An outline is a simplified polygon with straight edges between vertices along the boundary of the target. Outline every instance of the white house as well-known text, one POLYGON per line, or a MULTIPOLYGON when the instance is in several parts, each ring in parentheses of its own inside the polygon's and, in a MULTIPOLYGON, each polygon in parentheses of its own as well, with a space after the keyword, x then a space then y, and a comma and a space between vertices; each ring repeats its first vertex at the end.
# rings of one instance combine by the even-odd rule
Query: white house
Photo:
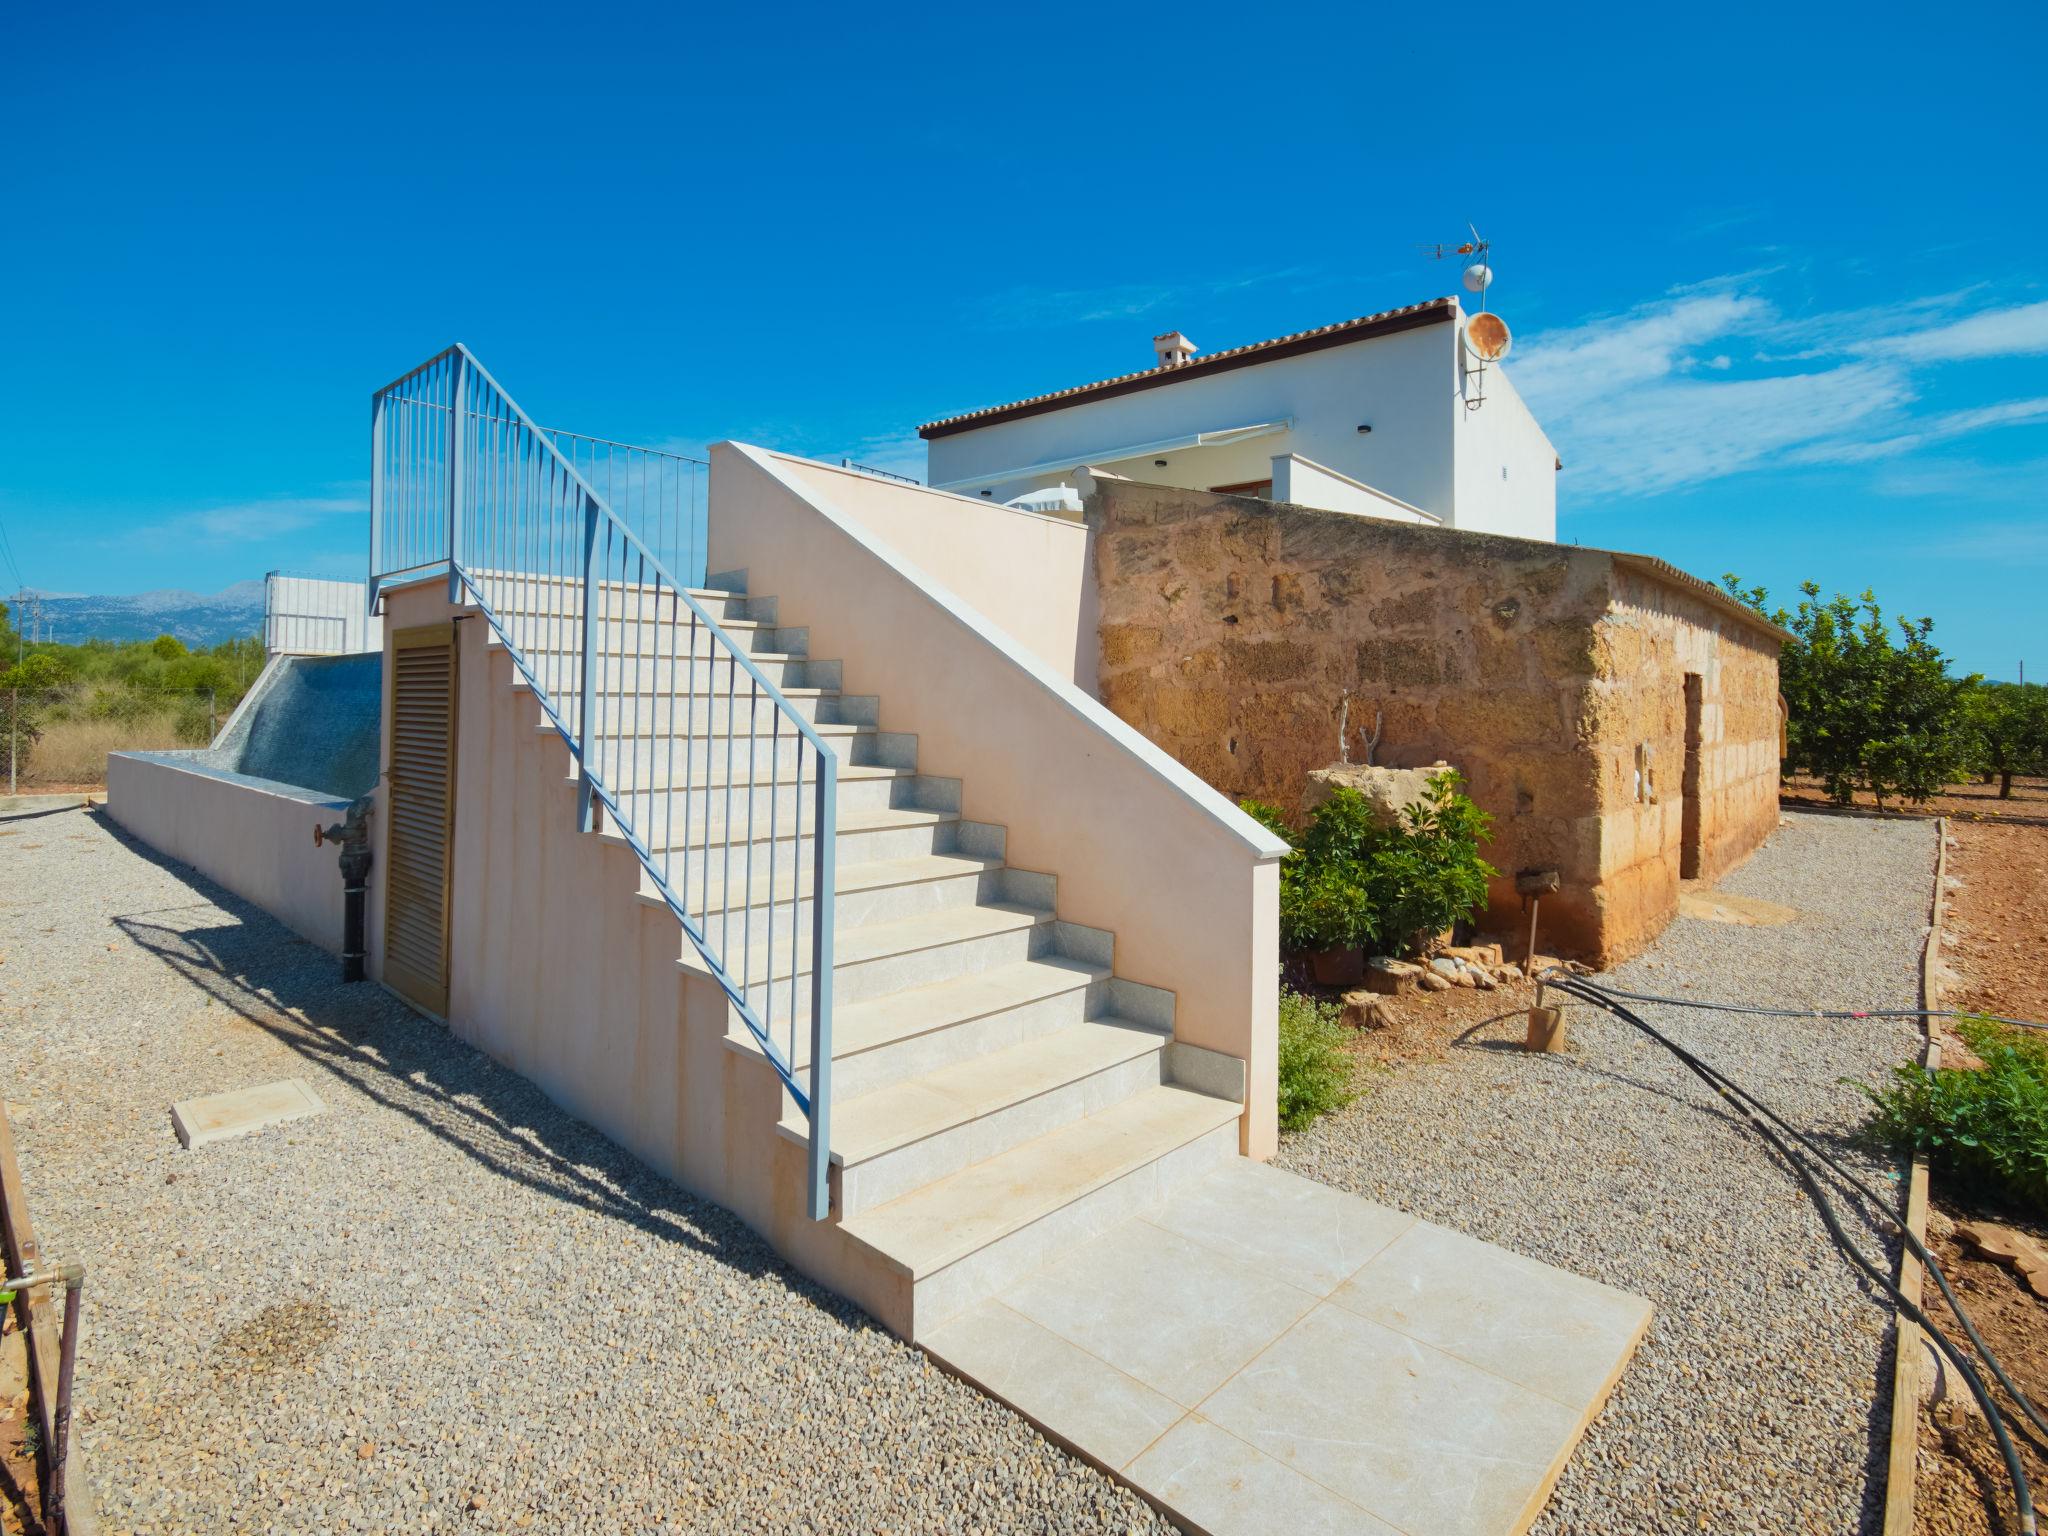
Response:
POLYGON ((928 479, 935 488, 1009 502, 1025 496, 1048 510, 1079 504, 1056 491, 1084 467, 1158 484, 1255 495, 1309 506, 1545 540, 1554 540, 1556 452, 1498 364, 1482 368, 1463 344, 1466 317, 1456 299, 1447 297, 1202 356, 1179 331, 1155 338, 1155 367, 929 423, 918 429, 928 445, 928 479))

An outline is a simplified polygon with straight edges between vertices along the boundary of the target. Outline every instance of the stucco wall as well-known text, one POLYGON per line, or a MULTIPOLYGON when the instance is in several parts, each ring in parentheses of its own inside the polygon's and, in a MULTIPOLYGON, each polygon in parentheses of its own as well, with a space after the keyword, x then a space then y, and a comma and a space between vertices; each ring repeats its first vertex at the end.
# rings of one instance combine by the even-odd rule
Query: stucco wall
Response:
POLYGON ((108 764, 107 812, 124 828, 162 853, 189 866, 271 914, 310 941, 338 955, 343 937, 343 890, 335 845, 314 846, 313 829, 340 821, 347 803, 307 790, 209 767, 198 753, 111 753, 108 764))
POLYGON ((1701 673, 1703 694, 1702 819, 1710 875, 1740 858, 1775 825, 1775 639, 1670 586, 1621 570, 1605 552, 1336 514, 1245 499, 1103 480, 1088 500, 1101 603, 1102 701, 1222 791, 1298 807, 1306 772, 1339 759, 1338 720, 1348 718, 1350 760, 1361 761, 1378 718, 1377 763, 1410 767, 1446 759, 1465 772, 1474 798, 1496 818, 1489 859, 1503 871, 1486 923, 1505 931, 1520 913, 1510 878, 1518 868, 1560 868, 1565 888, 1543 907, 1545 944, 1599 959, 1635 950, 1676 910, 1687 670, 1701 673), (1633 778, 1637 745, 1655 748, 1657 803, 1638 802, 1633 778))
MULTIPOLYGON (((1025 511, 783 455, 773 456, 798 478, 824 495, 906 563, 971 604, 1054 672, 1092 693, 1095 685, 1097 615, 1086 529, 1078 520, 1025 511)), ((793 608, 791 623, 806 622, 793 608)), ((762 573, 772 588, 773 570, 762 573)))

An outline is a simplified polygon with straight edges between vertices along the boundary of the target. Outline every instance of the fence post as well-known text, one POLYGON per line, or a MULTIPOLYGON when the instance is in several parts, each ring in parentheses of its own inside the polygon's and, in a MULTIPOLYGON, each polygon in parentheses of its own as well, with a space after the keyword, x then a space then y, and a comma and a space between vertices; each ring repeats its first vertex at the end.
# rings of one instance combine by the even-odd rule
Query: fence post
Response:
POLYGON ((465 515, 465 436, 463 422, 466 407, 467 355, 458 347, 454 353, 451 376, 448 453, 449 479, 448 503, 449 571, 449 603, 458 605, 462 600, 461 563, 464 555, 463 530, 465 515))
POLYGON ((812 978, 809 1190, 813 1220, 826 1220, 830 1211, 830 1127, 834 916, 836 877, 836 808, 837 760, 829 751, 820 750, 815 784, 812 978))
POLYGON ((581 659, 577 729, 579 828, 585 832, 595 831, 597 805, 592 785, 598 667, 599 619, 599 558, 600 512, 595 498, 586 494, 582 583, 581 659))
POLYGON ((385 506, 385 397, 380 391, 372 399, 372 475, 370 493, 369 603, 373 609, 376 601, 377 579, 382 573, 382 534, 385 506))

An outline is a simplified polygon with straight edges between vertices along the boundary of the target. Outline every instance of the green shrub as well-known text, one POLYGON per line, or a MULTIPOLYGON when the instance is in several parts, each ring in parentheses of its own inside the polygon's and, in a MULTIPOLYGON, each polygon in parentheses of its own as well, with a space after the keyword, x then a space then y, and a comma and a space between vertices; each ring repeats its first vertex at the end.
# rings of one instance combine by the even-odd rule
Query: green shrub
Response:
POLYGON ((1343 1107, 1354 1099, 1352 1059, 1344 1048, 1339 1009, 1334 1003, 1323 1003, 1285 987, 1280 991, 1278 1043, 1278 1107, 1280 1128, 1291 1131, 1304 1129, 1320 1117, 1343 1107))
POLYGON ((1460 791, 1462 777, 1452 769, 1430 776, 1426 798, 1404 809, 1401 829, 1383 829, 1369 860, 1366 887, 1379 917, 1379 946, 1389 952, 1403 952, 1471 917, 1485 904, 1489 880, 1499 872, 1479 855, 1479 847, 1490 835, 1491 817, 1460 791))
POLYGON ((1982 1070, 1901 1066, 1893 1069, 1893 1082, 1881 1091, 1859 1084, 1875 1105, 1864 1130, 1873 1141, 1903 1153, 1924 1153, 1933 1169, 1960 1189, 2048 1216, 2048 1034, 2014 1029, 1975 1017, 1958 1023, 1958 1032, 1984 1063, 1982 1070))
POLYGON ((1280 905, 1280 935, 1284 949, 1307 952, 1361 948, 1373 938, 1374 909, 1359 866, 1352 864, 1330 864, 1307 868, 1290 881, 1283 872, 1280 905))
POLYGON ((1275 807, 1252 800, 1241 807, 1294 847, 1281 865, 1280 934, 1283 949, 1293 952, 1372 946, 1381 952, 1402 953, 1477 912, 1497 871, 1478 855, 1492 819, 1459 790, 1463 779, 1453 770, 1432 775, 1425 798, 1405 810, 1398 825, 1383 825, 1368 800, 1356 790, 1339 787, 1312 814, 1304 831, 1295 834, 1275 807))

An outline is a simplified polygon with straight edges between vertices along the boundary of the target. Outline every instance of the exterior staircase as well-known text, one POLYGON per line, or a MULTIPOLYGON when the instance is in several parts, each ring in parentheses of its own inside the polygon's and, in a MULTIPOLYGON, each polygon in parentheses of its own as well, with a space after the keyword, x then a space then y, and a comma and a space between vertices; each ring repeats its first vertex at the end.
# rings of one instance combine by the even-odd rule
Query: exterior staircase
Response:
MULTIPOLYGON (((780 614, 775 599, 724 588, 690 592, 838 754, 828 1240, 806 1265, 913 1339, 1077 1242, 1161 1200, 1173 1186, 1237 1154, 1245 1084, 1240 1060, 1174 1041, 1174 994, 1116 974, 1114 934, 1059 918, 1056 873, 1021 870, 1005 862, 1005 828, 962 817, 962 784, 920 761, 916 737, 888 730, 886 700, 845 690, 839 662, 810 656, 807 631, 780 614)), ((793 736, 769 699, 751 702, 736 660, 710 650, 686 659, 640 651, 631 598, 613 594, 599 628, 599 718, 614 732, 598 761, 632 764, 631 795, 622 808, 648 848, 710 849, 709 867, 688 877, 690 908, 720 952, 747 954, 748 998, 764 1018, 801 1015, 811 990, 812 840, 794 833, 793 736), (692 711, 697 744, 686 760, 670 723, 692 711), (731 793, 673 795, 683 785, 731 793), (786 921, 793 892, 800 921, 786 921)), ((782 1115, 745 1133, 782 1145, 753 1153, 801 1166, 810 1125, 734 1008, 723 1047, 776 1090, 782 1115)), ((567 589, 538 592, 523 635, 526 666, 541 677, 579 651, 581 612, 561 612, 567 589)), ((673 924, 672 908, 637 859, 610 867, 639 869, 639 901, 673 924)), ((703 980, 712 973, 677 924, 678 976, 703 980)), ((534 710, 530 726, 549 741, 577 728, 573 696, 561 727, 534 710)), ((797 1074, 810 1069, 809 1042, 801 1031, 782 1043, 797 1074)), ((504 658, 494 680, 529 695, 533 685, 504 658)), ((607 817, 596 836, 625 849, 627 836, 607 817)))

